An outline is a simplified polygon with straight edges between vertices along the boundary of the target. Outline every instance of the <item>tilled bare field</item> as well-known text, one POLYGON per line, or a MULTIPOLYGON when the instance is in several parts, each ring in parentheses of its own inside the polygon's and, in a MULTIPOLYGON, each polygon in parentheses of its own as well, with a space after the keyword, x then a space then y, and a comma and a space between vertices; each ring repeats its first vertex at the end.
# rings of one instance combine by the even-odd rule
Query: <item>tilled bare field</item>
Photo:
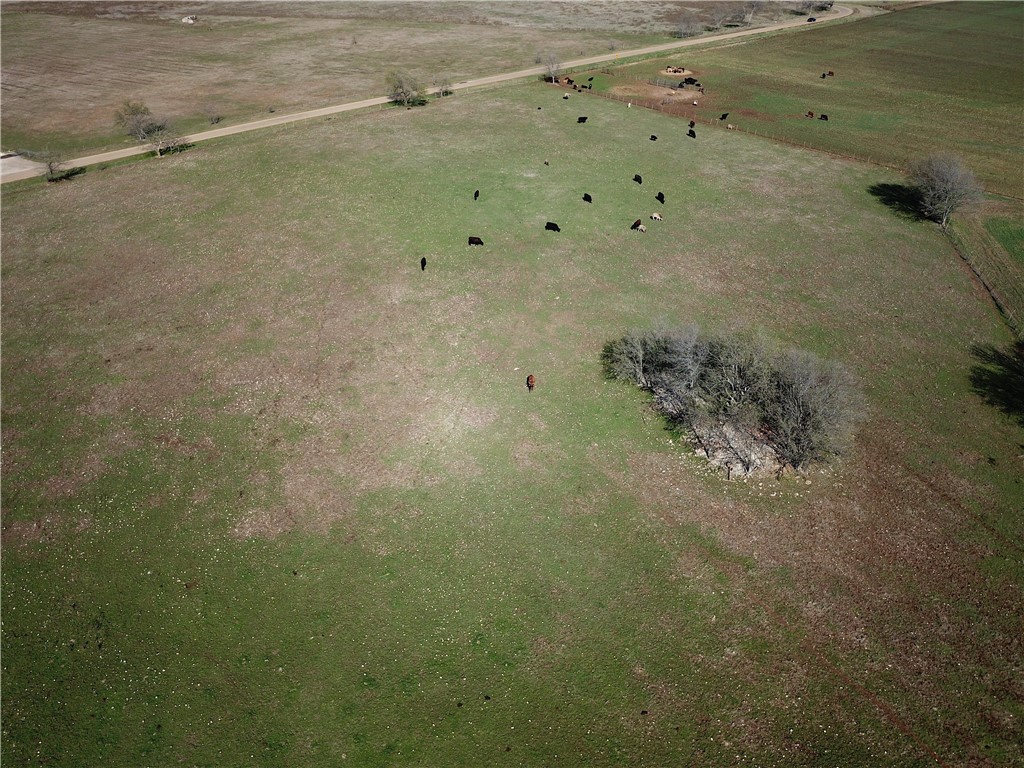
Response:
MULTIPOLYGON (((479 3, 115 3, 5 4, 2 47, 5 146, 30 149, 59 148, 73 150, 116 146, 125 142, 112 125, 113 112, 127 98, 138 99, 182 129, 198 129, 213 115, 228 121, 249 118, 271 110, 297 110, 381 95, 387 70, 405 70, 428 85, 442 78, 459 80, 532 66, 550 51, 565 59, 665 41, 682 17, 704 17, 712 6, 690 6, 675 2, 644 4, 618 2, 598 3, 479 3), (197 24, 181 24, 182 17, 197 14, 197 24)), ((784 11, 774 6, 753 21, 768 21, 784 11)))

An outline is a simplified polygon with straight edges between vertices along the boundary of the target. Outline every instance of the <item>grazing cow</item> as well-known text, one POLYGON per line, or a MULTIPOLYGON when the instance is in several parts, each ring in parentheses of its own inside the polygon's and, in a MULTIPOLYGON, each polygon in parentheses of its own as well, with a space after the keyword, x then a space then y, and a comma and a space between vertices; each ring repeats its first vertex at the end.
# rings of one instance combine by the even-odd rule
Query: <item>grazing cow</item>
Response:
POLYGON ((638 174, 633 176, 633 181, 637 183, 642 185, 643 181, 642 177, 638 174))
POLYGON ((809 111, 806 113, 806 117, 813 119, 814 117, 815 116, 813 111, 809 111))
POLYGON ((663 193, 664 192, 659 191, 656 196, 656 200, 663 205, 665 204, 665 197, 663 193))
POLYGON ((538 106, 537 108, 538 110, 542 110, 542 107, 538 106))
POLYGON ((560 227, 555 223, 550 221, 546 223, 545 228, 546 231, 560 232, 560 227))
POLYGON ((562 98, 564 99, 562 100, 568 100, 569 98, 569 94, 564 94, 562 98))
POLYGON ((816 18, 815 17, 811 17, 807 19, 807 22, 816 22, 816 18))
POLYGON ((426 257, 422 257, 420 261, 421 269, 421 271, 425 271, 427 261, 426 257))
POLYGON ((661 215, 657 213, 653 213, 650 217, 652 221, 663 221, 663 219, 661 215))
POLYGON ((636 228, 636 231, 642 233, 646 233, 647 229, 645 225, 641 224, 636 228))
POLYGON ((828 119, 829 119, 827 114, 820 114, 818 119, 824 121, 828 121, 828 119))
POLYGON ((650 137, 650 140, 653 141, 657 141, 657 136, 652 134, 650 137))
POLYGON ((689 123, 688 127, 691 129, 693 129, 694 128, 696 124, 695 121, 691 120, 689 123))
POLYGON ((676 87, 681 89, 686 87, 686 83, 682 81, 680 81, 676 87))
POLYGON ((724 113, 720 116, 719 120, 722 121, 726 120, 729 114, 727 111, 726 113, 724 113))
POLYGON ((690 129, 687 134, 688 137, 696 139, 696 134, 694 130, 690 129))
POLYGON ((705 94, 705 88, 703 87, 699 87, 699 89, 698 89, 700 94, 703 95, 705 94))
POLYGON ((689 85, 691 85, 697 83, 697 82, 696 78, 692 77, 687 77, 683 80, 684 84, 689 85))
POLYGON ((476 201, 479 199, 480 191, 481 190, 476 190, 474 193, 474 201, 476 201))
POLYGON ((197 15, 190 15, 181 19, 182 23, 189 24, 194 24, 197 20, 197 15))
POLYGON ((727 126, 726 126, 728 130, 735 130, 736 128, 737 127, 733 124, 727 124, 727 126))
POLYGON ((834 77, 834 71, 830 70, 826 74, 830 77, 834 77))
POLYGON ((583 197, 583 201, 588 203, 592 203, 592 198, 590 194, 588 193, 584 193, 583 197))
POLYGON ((642 221, 641 219, 637 219, 631 226, 631 230, 636 230, 640 229, 643 225, 642 221))
POLYGON ((575 81, 574 80, 570 78, 566 78, 565 82, 569 85, 574 85, 575 83, 575 81))
POLYGON ((473 246, 477 245, 481 246, 485 245, 483 241, 480 237, 474 236, 470 236, 468 239, 468 245, 473 246))
POLYGON ((822 73, 820 76, 821 79, 825 79, 827 76, 827 74, 826 73, 822 73))
POLYGON ((588 117, 584 116, 580 116, 577 120, 578 124, 583 124, 587 122, 588 118, 588 117))
POLYGON ((529 392, 533 391, 536 385, 536 379, 534 375, 531 374, 526 377, 526 385, 529 392))
POLYGON ((544 160, 543 163, 545 166, 549 166, 550 164, 548 160, 544 160))
POLYGON ((594 78, 593 76, 589 77, 588 78, 588 82, 592 82, 594 78))

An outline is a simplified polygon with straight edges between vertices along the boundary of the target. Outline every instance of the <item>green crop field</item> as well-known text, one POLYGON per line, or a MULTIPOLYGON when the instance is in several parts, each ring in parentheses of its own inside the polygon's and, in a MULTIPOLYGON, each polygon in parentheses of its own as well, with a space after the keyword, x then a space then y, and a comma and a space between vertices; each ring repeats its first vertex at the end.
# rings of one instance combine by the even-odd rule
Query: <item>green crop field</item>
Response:
POLYGON ((846 765, 1013 764, 1021 756, 1019 683, 1021 474, 1019 413, 992 408, 998 358, 1011 336, 936 227, 897 215, 868 190, 898 178, 886 171, 722 130, 687 139, 682 121, 537 84, 445 99, 422 108, 345 116, 207 144, 163 159, 87 173, 63 184, 27 182, 3 186, 3 758, 5 765, 579 765, 846 765), (728 483, 653 415, 639 392, 601 376, 600 346, 631 327, 677 322, 753 330, 849 365, 868 401, 854 452, 831 471, 728 483))
POLYGON ((1021 95, 1024 91, 1024 6, 1019 2, 966 2, 917 7, 869 18, 707 51, 685 51, 668 59, 654 60, 619 70, 621 76, 656 78, 666 62, 684 65, 695 72, 707 90, 694 114, 702 121, 712 121, 725 111, 738 129, 898 167, 917 157, 936 151, 961 153, 989 191, 1024 198, 1024 132, 1022 128, 1021 95), (830 116, 828 122, 803 117, 809 111, 830 116), (820 78, 830 70, 835 76, 820 78))

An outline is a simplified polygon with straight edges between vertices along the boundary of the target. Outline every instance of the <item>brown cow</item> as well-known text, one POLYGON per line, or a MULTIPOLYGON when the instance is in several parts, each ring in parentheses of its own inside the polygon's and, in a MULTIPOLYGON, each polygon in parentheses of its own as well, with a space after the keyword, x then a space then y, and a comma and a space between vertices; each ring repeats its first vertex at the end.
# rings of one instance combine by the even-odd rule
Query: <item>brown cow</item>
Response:
POLYGON ((631 226, 631 230, 636 230, 641 229, 639 228, 643 226, 641 219, 637 219, 631 226))
POLYGON ((536 379, 534 375, 531 374, 526 377, 526 385, 529 392, 533 391, 536 385, 536 379))

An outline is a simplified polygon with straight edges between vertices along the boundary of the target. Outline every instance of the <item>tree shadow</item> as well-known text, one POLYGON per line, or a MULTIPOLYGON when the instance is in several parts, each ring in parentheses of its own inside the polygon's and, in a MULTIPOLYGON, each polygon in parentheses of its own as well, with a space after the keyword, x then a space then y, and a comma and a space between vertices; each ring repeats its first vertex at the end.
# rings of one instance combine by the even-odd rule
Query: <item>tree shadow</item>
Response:
POLYGON ((999 349, 991 345, 975 345, 972 349, 972 354, 978 363, 972 367, 969 377, 973 391, 990 405, 998 409, 1024 426, 1024 342, 1019 341, 1010 345, 1005 349, 999 349))
POLYGON ((47 182, 57 183, 62 181, 69 180, 87 171, 84 167, 74 167, 76 168, 61 169, 52 174, 48 174, 44 177, 47 182))
POLYGON ((923 220, 927 218, 921 211, 922 198, 919 190, 915 187, 907 185, 883 183, 878 183, 868 188, 868 192, 889 208, 901 216, 915 220, 923 220))

